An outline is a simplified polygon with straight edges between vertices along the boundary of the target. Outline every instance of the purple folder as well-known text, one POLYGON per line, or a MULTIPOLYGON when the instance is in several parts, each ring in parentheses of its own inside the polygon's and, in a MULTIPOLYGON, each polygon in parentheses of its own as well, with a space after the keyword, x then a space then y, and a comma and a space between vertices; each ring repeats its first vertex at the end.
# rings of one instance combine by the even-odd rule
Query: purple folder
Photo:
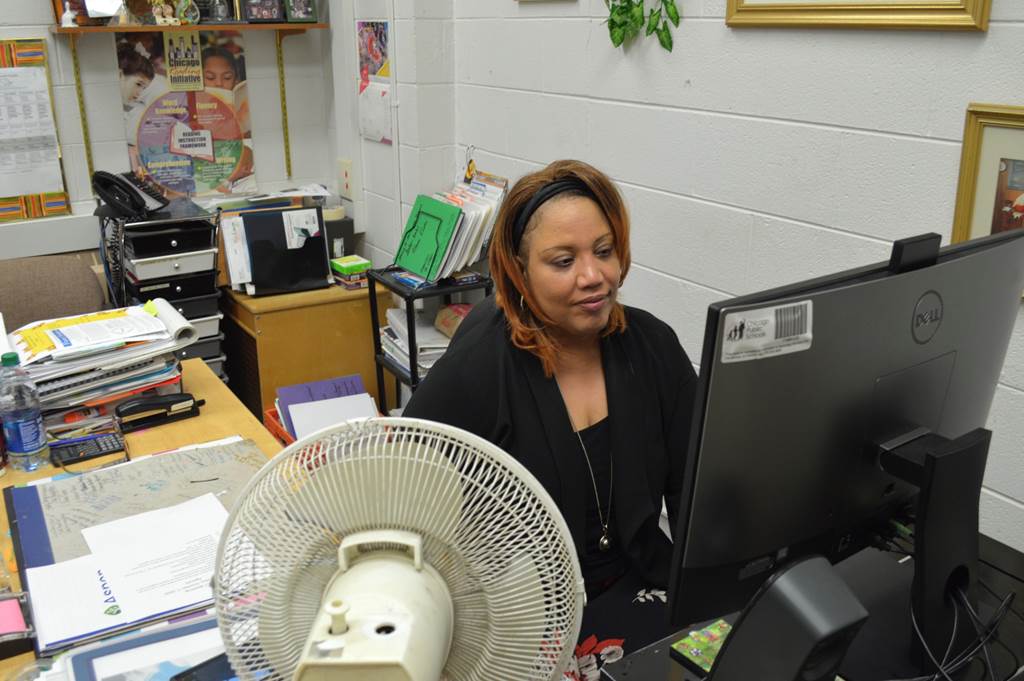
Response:
POLYGON ((366 392, 361 376, 356 374, 277 388, 277 406, 280 418, 288 432, 294 437, 295 433, 289 412, 290 405, 357 394, 366 392))

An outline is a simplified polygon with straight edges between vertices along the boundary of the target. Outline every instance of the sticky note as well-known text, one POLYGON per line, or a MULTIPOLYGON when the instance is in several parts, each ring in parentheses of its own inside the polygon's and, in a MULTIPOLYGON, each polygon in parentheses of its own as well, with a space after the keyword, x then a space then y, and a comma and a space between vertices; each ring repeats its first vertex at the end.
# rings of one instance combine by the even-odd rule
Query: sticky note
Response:
POLYGON ((155 301, 149 299, 143 306, 143 310, 153 316, 157 316, 157 307, 155 301))
POLYGON ((14 633, 24 632, 27 628, 19 601, 15 598, 8 598, 10 599, 0 600, 0 635, 4 635, 14 633))

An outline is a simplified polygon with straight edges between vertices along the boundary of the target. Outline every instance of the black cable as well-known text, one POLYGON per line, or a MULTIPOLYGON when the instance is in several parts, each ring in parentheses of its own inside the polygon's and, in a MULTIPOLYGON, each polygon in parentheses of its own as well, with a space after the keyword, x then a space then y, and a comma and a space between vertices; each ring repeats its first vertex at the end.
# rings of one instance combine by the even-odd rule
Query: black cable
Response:
MULTIPOLYGON (((1001 600, 1003 599, 984 581, 979 579, 978 583, 994 597, 1001 600)), ((1011 612, 1024 624, 1024 616, 1019 611, 1012 607, 1010 607, 1009 610, 1011 612)))
MULTIPOLYGON (((963 589, 958 588, 957 593, 966 610, 971 621, 979 637, 982 635, 982 623, 980 618, 975 611, 963 589)), ((985 664, 990 681, 996 681, 995 675, 996 671, 992 661, 990 649, 986 642, 983 647, 985 659, 985 664)), ((995 640, 999 640, 997 635, 995 640)))
POLYGON ((995 632, 1005 616, 1009 604, 1013 599, 1013 594, 1009 594, 1001 603, 999 607, 993 615, 988 624, 988 633, 977 642, 971 650, 966 650, 955 658, 952 662, 953 666, 948 671, 955 672, 967 664, 973 659, 984 644, 994 636, 995 632))
POLYGON ((959 608, 954 608, 954 621, 952 637, 942 664, 939 663, 925 639, 917 622, 915 613, 912 603, 910 609, 912 625, 926 653, 931 661, 942 675, 948 681, 953 681, 952 677, 947 672, 944 667, 949 653, 955 640, 958 627, 958 616, 959 608))
MULTIPOLYGON (((950 674, 955 673, 974 660, 977 654, 988 641, 992 639, 1003 619, 1016 594, 1010 593, 1002 601, 986 625, 987 633, 984 637, 978 636, 960 653, 947 663, 949 667, 938 665, 931 651, 925 642, 916 620, 916 616, 912 606, 910 610, 912 623, 917 634, 925 648, 926 652, 938 669, 938 671, 929 675, 900 679, 894 679, 888 681, 936 681, 942 677, 950 680, 950 674)), ((954 635, 952 640, 955 641, 958 607, 954 611, 954 635)))

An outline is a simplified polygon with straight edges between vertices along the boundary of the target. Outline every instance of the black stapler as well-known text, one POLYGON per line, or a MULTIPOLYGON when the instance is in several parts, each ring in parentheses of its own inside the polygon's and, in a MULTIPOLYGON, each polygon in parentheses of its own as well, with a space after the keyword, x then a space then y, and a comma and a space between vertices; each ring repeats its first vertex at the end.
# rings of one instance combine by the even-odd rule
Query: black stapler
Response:
POLYGON ((195 400, 191 393, 181 393, 128 400, 115 407, 115 416, 122 433, 128 433, 139 429, 163 424, 199 415, 199 407, 204 404, 205 400, 195 400))

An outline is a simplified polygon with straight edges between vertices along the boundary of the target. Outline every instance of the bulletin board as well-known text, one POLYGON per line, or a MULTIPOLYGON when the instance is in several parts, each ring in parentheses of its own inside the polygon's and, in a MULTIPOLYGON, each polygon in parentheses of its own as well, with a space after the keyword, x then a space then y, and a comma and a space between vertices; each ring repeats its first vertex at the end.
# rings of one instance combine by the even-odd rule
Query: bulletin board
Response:
POLYGON ((61 162, 61 154, 56 127, 45 40, 41 39, 0 40, 0 190, 11 195, 0 197, 0 222, 38 218, 67 214, 70 210, 61 162))

